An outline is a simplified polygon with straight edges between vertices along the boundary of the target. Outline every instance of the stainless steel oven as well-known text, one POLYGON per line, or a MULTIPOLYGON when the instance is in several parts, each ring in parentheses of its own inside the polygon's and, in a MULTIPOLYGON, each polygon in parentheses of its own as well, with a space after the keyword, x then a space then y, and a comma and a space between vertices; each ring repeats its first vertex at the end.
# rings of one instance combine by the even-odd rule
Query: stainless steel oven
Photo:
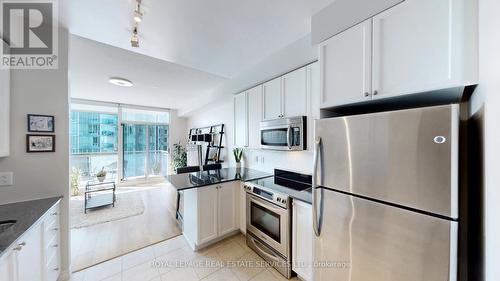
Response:
POLYGON ((261 145, 262 149, 283 150, 288 151, 307 150, 307 116, 299 116, 295 117, 263 121, 260 123, 261 145))
POLYGON ((247 245, 269 262, 282 274, 289 279, 291 274, 291 223, 291 212, 290 203, 287 195, 280 194, 255 186, 249 186, 245 186, 247 193, 247 219, 246 223, 247 235, 247 245))

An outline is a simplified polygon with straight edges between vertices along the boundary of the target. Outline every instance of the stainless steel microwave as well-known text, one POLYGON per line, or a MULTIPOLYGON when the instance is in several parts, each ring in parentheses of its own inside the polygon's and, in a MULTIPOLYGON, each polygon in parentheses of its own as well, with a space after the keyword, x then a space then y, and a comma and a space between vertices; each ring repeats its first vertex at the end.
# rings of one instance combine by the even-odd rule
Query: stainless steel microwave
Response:
POLYGON ((260 124, 261 146, 264 149, 277 150, 294 151, 307 150, 307 116, 297 116, 299 117, 294 117, 263 121, 260 124))

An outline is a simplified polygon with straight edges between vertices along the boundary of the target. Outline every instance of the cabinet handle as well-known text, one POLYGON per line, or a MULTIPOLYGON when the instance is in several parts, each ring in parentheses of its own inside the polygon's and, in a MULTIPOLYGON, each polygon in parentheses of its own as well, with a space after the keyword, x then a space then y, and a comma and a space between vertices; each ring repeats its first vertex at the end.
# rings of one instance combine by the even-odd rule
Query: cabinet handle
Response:
POLYGON ((26 242, 22 242, 17 245, 21 247, 26 246, 26 242))
POLYGON ((15 251, 20 251, 23 249, 21 248, 23 247, 19 246, 12 249, 15 251))
POLYGON ((58 244, 56 244, 51 247, 56 248, 58 247, 58 244))
POLYGON ((369 97, 370 95, 370 93, 369 92, 365 92, 364 95, 365 97, 369 97))
POLYGON ((58 214, 58 212, 55 212, 50 214, 53 216, 59 215, 58 214))
POLYGON ((52 270, 56 271, 59 271, 59 268, 55 268, 52 270))
POLYGON ((56 228, 51 229, 54 231, 58 231, 60 229, 56 228))
POLYGON ((378 91, 376 89, 373 93, 373 95, 378 95, 378 91))

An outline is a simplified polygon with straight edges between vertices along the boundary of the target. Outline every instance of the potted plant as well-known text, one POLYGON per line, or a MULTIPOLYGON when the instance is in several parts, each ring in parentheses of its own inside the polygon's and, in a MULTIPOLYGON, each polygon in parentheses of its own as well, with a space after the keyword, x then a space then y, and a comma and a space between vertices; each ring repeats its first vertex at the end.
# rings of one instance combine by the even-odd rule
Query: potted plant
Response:
POLYGON ((174 172, 177 168, 182 167, 186 167, 187 165, 187 153, 185 148, 180 143, 173 144, 173 150, 171 156, 171 163, 172 169, 174 172))
POLYGON ((78 196, 79 194, 79 184, 81 177, 81 173, 82 175, 81 169, 79 169, 74 167, 72 168, 71 177, 71 196, 78 196))
POLYGON ((107 173, 108 172, 106 172, 104 167, 102 167, 101 171, 99 171, 96 175, 97 178, 99 182, 103 182, 105 180, 107 173))
POLYGON ((241 162, 243 155, 243 148, 234 148, 233 151, 234 156, 236 164, 236 168, 241 168, 241 162))

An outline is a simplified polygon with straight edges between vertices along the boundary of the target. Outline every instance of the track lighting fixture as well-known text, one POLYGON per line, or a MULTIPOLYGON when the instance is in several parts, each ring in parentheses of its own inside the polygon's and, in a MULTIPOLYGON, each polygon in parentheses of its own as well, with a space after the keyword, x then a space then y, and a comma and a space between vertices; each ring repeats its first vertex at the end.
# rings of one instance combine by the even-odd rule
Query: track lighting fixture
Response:
POLYGON ((134 47, 139 47, 139 39, 137 33, 137 26, 136 26, 133 31, 133 34, 131 38, 131 46, 134 47))
POLYGON ((135 23, 134 30, 133 28, 133 33, 131 39, 131 46, 137 48, 139 47, 138 27, 138 24, 142 22, 143 16, 143 14, 141 10, 141 6, 142 0, 136 0, 136 8, 134 11, 134 15, 133 19, 135 23))
POLYGON ((134 12, 134 16, 133 18, 136 23, 138 23, 142 22, 143 12, 142 14, 141 7, 141 0, 137 0, 136 8, 134 12))

